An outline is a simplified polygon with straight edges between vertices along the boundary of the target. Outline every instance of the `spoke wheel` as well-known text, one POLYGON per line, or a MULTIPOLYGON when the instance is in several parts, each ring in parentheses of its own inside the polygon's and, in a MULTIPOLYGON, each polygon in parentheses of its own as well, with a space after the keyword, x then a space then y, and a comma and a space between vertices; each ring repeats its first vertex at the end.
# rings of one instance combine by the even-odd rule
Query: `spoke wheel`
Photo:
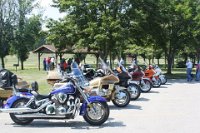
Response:
POLYGON ((125 90, 119 90, 118 93, 115 89, 114 94, 114 99, 112 101, 115 106, 120 107, 124 107, 128 105, 130 101, 130 94, 127 90, 123 89, 125 90))
POLYGON ((82 117, 86 120, 85 121, 92 125, 100 125, 104 123, 108 118, 109 114, 109 108, 106 102, 93 102, 89 108, 89 106, 87 107, 85 115, 82 117))
POLYGON ((149 92, 151 89, 151 81, 144 79, 143 78, 143 83, 140 84, 141 88, 141 91, 145 93, 149 92))
MULTIPOLYGON (((30 123, 35 119, 29 118, 19 118, 15 115, 19 114, 18 115, 23 113, 10 113, 10 116, 13 121, 17 124, 21 125, 25 125, 30 123)), ((16 101, 15 101, 12 106, 12 108, 20 108, 24 107, 24 106, 28 101, 28 99, 20 99, 16 101)))

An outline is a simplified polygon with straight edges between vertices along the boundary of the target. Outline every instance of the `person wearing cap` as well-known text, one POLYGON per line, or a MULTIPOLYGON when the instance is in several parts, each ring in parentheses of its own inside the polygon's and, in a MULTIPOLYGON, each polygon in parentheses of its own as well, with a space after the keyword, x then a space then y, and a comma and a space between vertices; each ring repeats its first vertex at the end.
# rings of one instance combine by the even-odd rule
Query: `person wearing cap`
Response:
POLYGON ((187 70, 186 68, 187 72, 187 80, 188 82, 192 81, 192 75, 191 77, 192 71, 192 67, 193 65, 191 61, 190 60, 189 58, 186 63, 187 70))

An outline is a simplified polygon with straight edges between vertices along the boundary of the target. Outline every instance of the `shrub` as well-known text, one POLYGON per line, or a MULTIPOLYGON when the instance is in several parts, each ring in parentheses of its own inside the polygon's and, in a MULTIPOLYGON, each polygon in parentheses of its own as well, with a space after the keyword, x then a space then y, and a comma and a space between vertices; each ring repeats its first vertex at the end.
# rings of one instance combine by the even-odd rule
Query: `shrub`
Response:
POLYGON ((186 61, 178 61, 176 67, 179 68, 185 68, 186 67, 185 62, 186 61))

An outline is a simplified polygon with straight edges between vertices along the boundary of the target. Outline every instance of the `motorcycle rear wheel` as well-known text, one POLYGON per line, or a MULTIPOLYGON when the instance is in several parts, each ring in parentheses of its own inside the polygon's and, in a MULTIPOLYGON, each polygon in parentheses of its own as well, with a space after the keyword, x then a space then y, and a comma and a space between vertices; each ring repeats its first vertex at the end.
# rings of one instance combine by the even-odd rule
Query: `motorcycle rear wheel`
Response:
POLYGON ((116 90, 112 93, 114 93, 114 99, 112 101, 115 106, 119 107, 123 107, 127 106, 130 102, 131 98, 130 93, 129 94, 128 90, 124 89, 123 90, 119 90, 119 92, 116 92, 116 90), (121 94, 122 94, 126 95, 121 98, 118 98, 118 96, 116 96, 121 94))
POLYGON ((101 102, 97 101, 90 104, 92 104, 89 108, 89 106, 87 107, 85 115, 83 116, 84 120, 90 124, 91 125, 97 126, 101 125, 108 119, 110 111, 108 106, 106 102, 101 102))
POLYGON ((159 88, 161 86, 161 82, 160 77, 157 81, 157 83, 155 82, 153 82, 153 87, 155 88, 159 88))
MULTIPOLYGON (((21 114, 19 113, 10 113, 10 116, 13 122, 15 122, 17 124, 22 125, 26 125, 31 123, 34 119, 30 118, 19 118, 15 115, 17 114, 21 114)), ((27 99, 23 98, 25 99, 20 99, 16 101, 13 103, 12 108, 19 108, 24 106, 28 101, 28 99, 27 99)))

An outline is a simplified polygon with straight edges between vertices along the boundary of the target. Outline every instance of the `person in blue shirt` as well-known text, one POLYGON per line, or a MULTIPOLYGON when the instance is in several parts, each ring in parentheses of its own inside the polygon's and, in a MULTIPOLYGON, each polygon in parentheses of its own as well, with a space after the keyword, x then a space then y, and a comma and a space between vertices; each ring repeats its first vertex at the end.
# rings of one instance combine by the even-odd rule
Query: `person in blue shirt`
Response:
POLYGON ((189 58, 186 63, 186 66, 187 70, 186 68, 187 72, 187 80, 188 82, 192 81, 192 69, 193 65, 191 61, 190 60, 189 58))

